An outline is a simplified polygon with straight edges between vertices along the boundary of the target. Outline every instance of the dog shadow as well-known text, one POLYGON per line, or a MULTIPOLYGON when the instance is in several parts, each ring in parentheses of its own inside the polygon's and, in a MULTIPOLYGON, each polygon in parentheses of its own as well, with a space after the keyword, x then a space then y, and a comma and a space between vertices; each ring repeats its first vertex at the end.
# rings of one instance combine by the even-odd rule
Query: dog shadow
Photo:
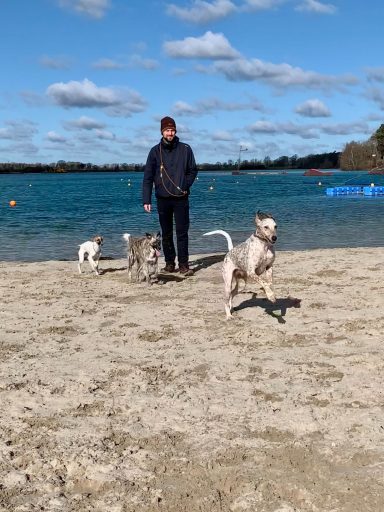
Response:
POLYGON ((215 255, 211 255, 197 259, 198 260, 193 260, 191 265, 195 273, 202 269, 207 268, 215 264, 224 260, 225 254, 213 254, 215 255))
POLYGON ((277 299, 276 303, 271 303, 268 299, 264 298, 258 298, 256 293, 252 292, 252 297, 249 299, 244 301, 239 305, 233 308, 234 311, 240 311, 240 310, 252 307, 259 307, 264 309, 265 313, 271 316, 276 319, 281 324, 285 324, 286 322, 285 318, 288 308, 301 308, 301 299, 288 296, 287 298, 283 298, 277 299))
POLYGON ((159 284, 165 284, 169 282, 180 282, 185 280, 185 277, 177 276, 179 275, 170 274, 166 273, 166 274, 159 272, 158 276, 159 284))
POLYGON ((115 268, 109 267, 111 268, 105 268, 99 269, 99 271, 100 275, 107 274, 107 273, 111 273, 123 271, 127 271, 127 267, 126 266, 124 267, 115 268))

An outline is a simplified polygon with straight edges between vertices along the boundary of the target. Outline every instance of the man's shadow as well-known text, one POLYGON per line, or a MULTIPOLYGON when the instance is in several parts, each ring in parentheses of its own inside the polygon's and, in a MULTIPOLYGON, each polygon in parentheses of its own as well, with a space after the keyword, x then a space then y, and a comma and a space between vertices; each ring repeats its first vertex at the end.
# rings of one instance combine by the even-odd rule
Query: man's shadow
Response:
POLYGON ((301 308, 301 299, 290 297, 277 299, 276 303, 271 303, 268 299, 264 298, 258 298, 256 293, 252 292, 252 297, 233 308, 233 311, 239 311, 246 308, 253 307, 259 307, 264 309, 265 313, 277 319, 278 322, 282 324, 286 324, 286 320, 284 318, 286 315, 287 309, 292 308, 301 308))
POLYGON ((168 273, 163 273, 160 271, 158 275, 158 284, 165 284, 169 282, 180 282, 185 280, 186 278, 176 274, 168 273))

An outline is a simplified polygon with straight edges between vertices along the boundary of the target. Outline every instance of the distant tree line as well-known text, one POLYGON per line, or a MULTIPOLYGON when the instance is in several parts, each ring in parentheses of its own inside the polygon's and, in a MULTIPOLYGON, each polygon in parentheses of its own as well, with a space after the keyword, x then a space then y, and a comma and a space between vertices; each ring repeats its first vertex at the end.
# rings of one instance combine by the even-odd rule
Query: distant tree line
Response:
POLYGON ((100 165, 89 163, 76 162, 60 160, 56 163, 45 164, 39 163, 30 164, 28 163, 13 163, 9 162, 5 163, 0 163, 0 173, 55 173, 76 172, 80 173, 87 172, 141 172, 144 168, 143 164, 129 164, 125 163, 121 164, 110 164, 100 165))
MULTIPOLYGON (((289 156, 283 156, 273 159, 267 156, 262 160, 254 159, 234 160, 230 159, 226 162, 202 163, 198 164, 199 170, 206 171, 261 170, 272 170, 307 169, 311 168, 324 169, 334 169, 338 168, 349 171, 377 168, 384 168, 384 124, 381 124, 374 134, 366 141, 360 142, 352 141, 347 143, 342 152, 312 154, 302 157, 297 155, 289 156)), ((57 162, 48 164, 36 163, 32 164, 26 163, 16 163, 12 162, 0 163, 0 173, 51 173, 74 172, 142 172, 144 168, 143 163, 118 163, 99 165, 86 163, 60 160, 57 162)))
MULTIPOLYGON (((206 163, 197 164, 200 171, 231 171, 239 169, 244 170, 273 170, 306 169, 311 168, 328 169, 339 168, 340 153, 336 152, 331 153, 311 154, 301 158, 296 155, 290 156, 283 156, 273 159, 267 156, 262 161, 255 159, 239 161, 230 159, 226 162, 206 163)), ((33 164, 23 163, 0 163, 0 173, 53 173, 76 172, 80 173, 87 172, 142 172, 144 168, 144 164, 130 163, 98 165, 90 163, 84 163, 61 160, 55 163, 47 164, 37 163, 33 164)))
POLYGON ((268 156, 262 160, 253 159, 249 160, 245 159, 240 162, 237 160, 228 160, 227 162, 203 163, 198 165, 199 169, 204 170, 226 170, 231 171, 239 169, 242 170, 278 170, 301 169, 315 168, 322 169, 334 169, 339 167, 339 162, 340 152, 331 152, 333 153, 311 154, 301 158, 296 155, 290 156, 282 156, 273 160, 268 156))
POLYGON ((340 156, 340 168, 343 170, 364 170, 384 167, 384 124, 381 124, 378 129, 368 140, 361 142, 352 141, 346 144, 340 156))

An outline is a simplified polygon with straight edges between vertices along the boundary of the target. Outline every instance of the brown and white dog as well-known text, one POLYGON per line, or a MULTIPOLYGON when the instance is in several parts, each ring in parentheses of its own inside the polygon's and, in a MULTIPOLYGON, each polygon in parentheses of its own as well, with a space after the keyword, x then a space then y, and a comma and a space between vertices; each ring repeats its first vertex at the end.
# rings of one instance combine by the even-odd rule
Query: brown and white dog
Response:
POLYGON ((78 270, 81 275, 82 271, 82 265, 86 257, 87 258, 92 270, 94 271, 96 275, 99 275, 99 271, 98 267, 101 254, 101 247, 103 244, 103 238, 101 235, 97 235, 91 239, 81 244, 79 247, 78 255, 79 259, 78 266, 78 270))
POLYGON ((263 213, 258 211, 255 218, 256 230, 246 241, 234 247, 230 236, 226 231, 219 230, 206 233, 203 235, 222 234, 227 238, 229 251, 225 256, 222 268, 222 273, 224 281, 225 309, 227 319, 232 318, 232 304, 233 298, 238 292, 239 280, 241 279, 245 281, 250 280, 260 285, 264 290, 268 299, 272 302, 276 302, 276 298, 272 288, 273 277, 272 268, 275 258, 275 251, 273 246, 277 240, 277 226, 275 220, 272 215, 263 213))
POLYGON ((146 281, 148 285, 158 282, 158 259, 160 255, 161 247, 161 236, 159 231, 157 234, 146 233, 144 237, 136 238, 127 233, 123 234, 123 238, 127 243, 128 271, 129 279, 132 280, 132 269, 135 264, 136 266, 136 282, 146 281))

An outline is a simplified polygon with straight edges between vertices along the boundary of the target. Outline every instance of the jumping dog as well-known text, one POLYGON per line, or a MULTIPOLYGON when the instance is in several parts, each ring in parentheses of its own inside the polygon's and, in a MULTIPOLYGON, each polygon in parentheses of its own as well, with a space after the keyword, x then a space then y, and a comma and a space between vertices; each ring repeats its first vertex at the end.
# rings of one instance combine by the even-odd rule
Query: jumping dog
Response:
POLYGON ((272 215, 258 211, 255 218, 256 230, 246 241, 234 247, 230 235, 226 232, 222 230, 212 231, 204 234, 204 236, 216 234, 224 235, 227 239, 229 252, 225 256, 222 268, 222 273, 224 281, 224 294, 225 300, 224 304, 227 319, 232 318, 232 306, 233 298, 238 292, 239 280, 252 280, 261 286, 264 290, 268 299, 272 302, 276 302, 276 298, 272 288, 273 277, 272 268, 275 258, 275 254, 274 245, 277 240, 277 225, 272 215))

